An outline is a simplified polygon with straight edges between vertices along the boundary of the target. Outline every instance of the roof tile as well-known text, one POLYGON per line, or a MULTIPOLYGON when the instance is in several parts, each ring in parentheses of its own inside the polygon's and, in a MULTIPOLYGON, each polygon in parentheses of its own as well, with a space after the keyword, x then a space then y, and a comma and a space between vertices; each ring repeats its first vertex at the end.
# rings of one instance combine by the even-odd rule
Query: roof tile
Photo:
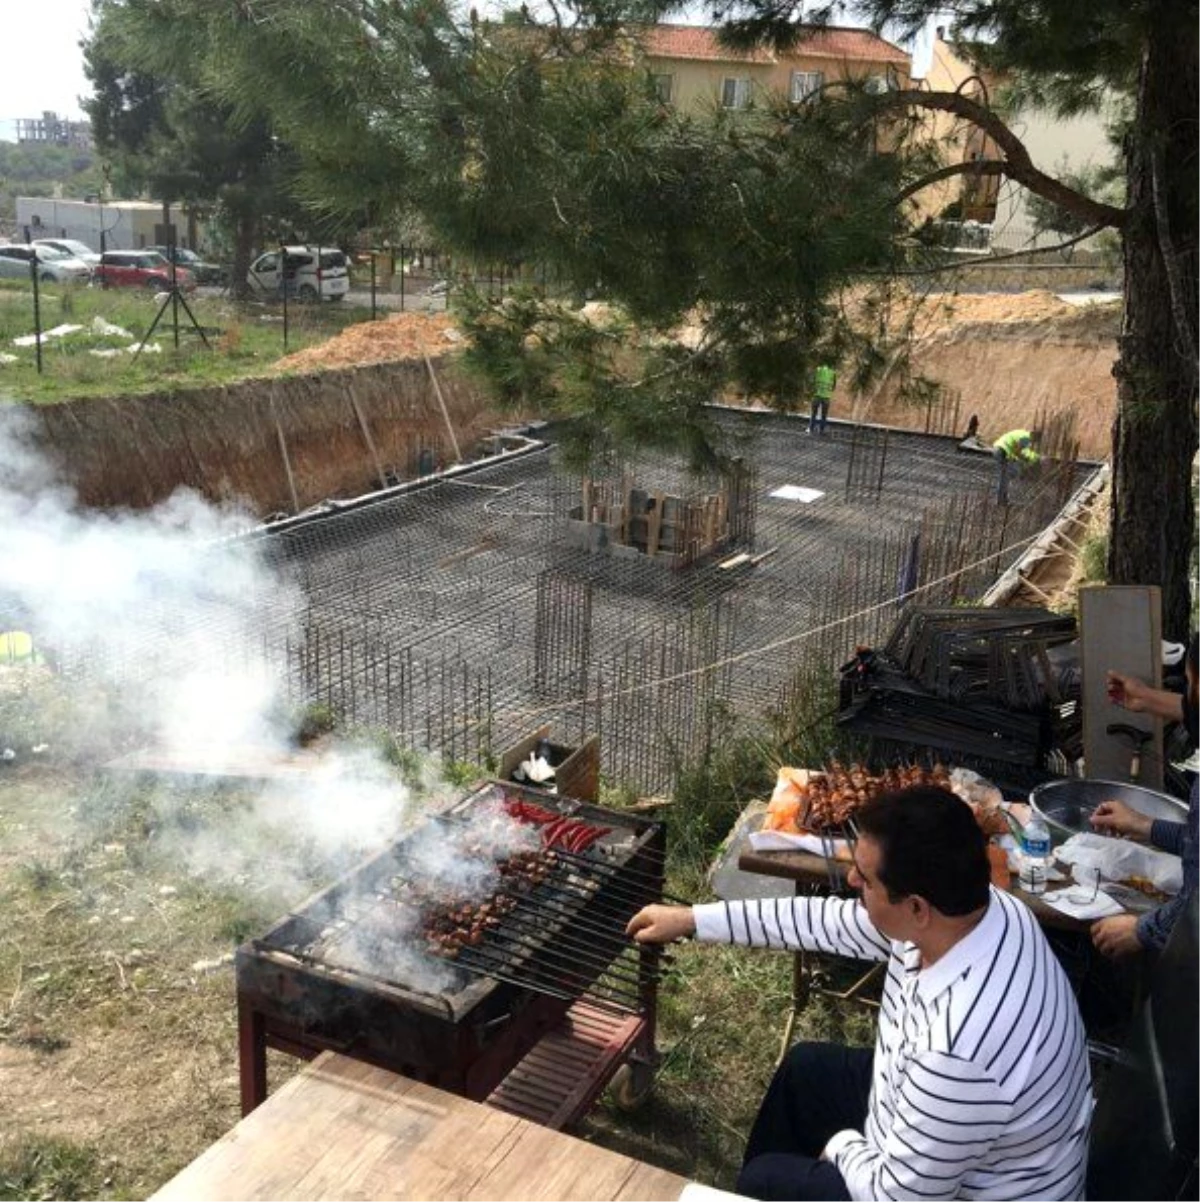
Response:
POLYGON ((791 53, 778 54, 761 46, 748 51, 730 50, 719 43, 714 27, 662 24, 647 27, 640 33, 645 54, 651 57, 702 60, 751 62, 767 64, 786 60, 794 55, 832 58, 850 61, 884 62, 908 65, 910 56, 898 47, 866 29, 843 27, 822 27, 809 29, 791 53))

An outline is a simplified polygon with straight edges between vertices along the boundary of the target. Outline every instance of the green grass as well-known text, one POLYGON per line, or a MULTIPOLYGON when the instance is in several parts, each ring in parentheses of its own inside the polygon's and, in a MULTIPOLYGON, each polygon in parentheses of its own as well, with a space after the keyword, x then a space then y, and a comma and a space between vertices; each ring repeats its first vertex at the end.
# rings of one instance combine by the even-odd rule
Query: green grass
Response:
POLYGON ((98 1151, 92 1145, 76 1143, 65 1139, 28 1136, 6 1143, 0 1143, 0 1199, 41 1199, 98 1197, 104 1192, 105 1174, 98 1151))
MULTIPOLYGON (((141 782, 32 762, 0 781, 0 906, 8 919, 0 940, 0 1043, 36 1060, 59 1115, 50 1141, 30 1107, 0 1141, 0 1197, 146 1196, 237 1121, 235 1009, 229 956, 239 942, 262 931, 321 885, 363 860, 324 857, 299 833, 246 822, 252 796, 239 788, 141 782), (194 845, 223 847, 235 837, 255 850, 239 878, 189 854, 194 845), (87 1107, 69 1113, 75 1073, 104 1082, 105 1110, 98 1123, 87 1107), (266 886, 277 869, 285 870, 292 897, 266 886)), ((747 1133, 772 1072, 790 1000, 793 960, 785 953, 686 944, 678 947, 660 993, 658 1040, 661 1057, 653 1091, 632 1114, 610 1093, 588 1118, 581 1132, 587 1139, 724 1189, 733 1187, 747 1133)), ((720 750, 684 776, 665 815, 670 825, 669 891, 704 900, 706 870, 729 826, 749 799, 769 789, 779 757, 805 740, 831 737, 816 689, 770 730, 738 738, 730 728, 720 750)), ((814 998, 797 1023, 796 1037, 869 1044, 872 1018, 863 1010, 814 998)), ((274 1069, 273 1088, 299 1065, 289 1058, 274 1069)), ((613 789, 604 800, 618 805, 623 796, 613 789)), ((466 780, 479 769, 456 765, 466 780)))
POLYGON ((35 347, 14 347, 13 339, 34 333, 33 290, 22 281, 0 280, 0 354, 15 356, 16 362, 0 361, 0 398, 44 404, 81 397, 141 394, 217 384, 264 373, 277 359, 332 336, 345 326, 370 319, 369 310, 347 305, 289 306, 289 343, 285 352, 280 306, 256 304, 239 305, 226 298, 194 297, 188 302, 213 347, 207 351, 181 306, 179 313, 179 348, 175 348, 171 307, 167 308, 151 340, 161 351, 98 357, 92 351, 136 346, 152 325, 159 308, 151 295, 133 290, 112 290, 46 285, 41 289, 41 323, 43 332, 65 323, 85 326, 85 331, 43 343, 43 373, 37 374, 35 347), (133 340, 93 332, 93 324, 97 318, 128 331, 133 340))

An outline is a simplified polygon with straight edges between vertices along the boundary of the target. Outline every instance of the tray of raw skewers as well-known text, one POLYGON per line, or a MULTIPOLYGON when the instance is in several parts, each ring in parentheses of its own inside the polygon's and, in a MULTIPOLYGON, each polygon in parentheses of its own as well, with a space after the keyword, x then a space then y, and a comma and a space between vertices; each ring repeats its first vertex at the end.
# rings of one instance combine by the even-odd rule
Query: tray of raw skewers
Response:
MULTIPOLYGON (((785 767, 779 769, 776 786, 759 830, 748 835, 754 851, 806 851, 831 859, 849 862, 856 833, 855 815, 867 802, 885 793, 916 786, 940 787, 956 793, 971 809, 988 839, 1002 839, 1010 829, 1001 792, 972 773, 949 769, 941 763, 896 765, 875 773, 857 761, 847 766, 834 759, 821 770, 785 767)), ((1007 876, 1007 856, 1002 852, 993 856, 994 878, 1007 876)))

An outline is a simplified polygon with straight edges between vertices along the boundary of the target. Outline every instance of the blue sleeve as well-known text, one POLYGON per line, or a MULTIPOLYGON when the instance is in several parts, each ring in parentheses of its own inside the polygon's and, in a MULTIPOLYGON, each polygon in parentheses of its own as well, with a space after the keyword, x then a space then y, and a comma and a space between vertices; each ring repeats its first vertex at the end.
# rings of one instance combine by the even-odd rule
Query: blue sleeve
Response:
POLYGON ((1153 821, 1150 833, 1150 841, 1153 846, 1174 855, 1182 855, 1183 842, 1187 824, 1164 819, 1157 819, 1153 821))
POLYGON ((1153 910, 1144 914, 1138 919, 1136 931, 1139 942, 1147 949, 1161 952, 1164 948, 1176 921, 1187 902, 1189 894, 1185 891, 1153 910))

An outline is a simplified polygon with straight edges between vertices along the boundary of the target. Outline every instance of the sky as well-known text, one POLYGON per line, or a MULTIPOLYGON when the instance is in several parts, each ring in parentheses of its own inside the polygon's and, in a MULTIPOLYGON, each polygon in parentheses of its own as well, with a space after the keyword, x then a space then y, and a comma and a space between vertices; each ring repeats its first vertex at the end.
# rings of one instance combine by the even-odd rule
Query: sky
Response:
MULTIPOLYGON (((61 116, 77 119, 83 116, 78 97, 89 90, 78 43, 86 31, 90 6, 89 0, 33 0, 26 14, 36 18, 29 27, 31 42, 19 38, 20 44, 37 46, 36 53, 17 53, 18 42, 9 40, 0 75, 0 140, 15 140, 15 119, 40 117, 45 109, 54 110, 61 116)), ((10 33, 21 24, 18 12, 6 13, 12 20, 6 23, 10 33)), ((16 7, 15 0, 2 0, 0 11, 16 7)))

